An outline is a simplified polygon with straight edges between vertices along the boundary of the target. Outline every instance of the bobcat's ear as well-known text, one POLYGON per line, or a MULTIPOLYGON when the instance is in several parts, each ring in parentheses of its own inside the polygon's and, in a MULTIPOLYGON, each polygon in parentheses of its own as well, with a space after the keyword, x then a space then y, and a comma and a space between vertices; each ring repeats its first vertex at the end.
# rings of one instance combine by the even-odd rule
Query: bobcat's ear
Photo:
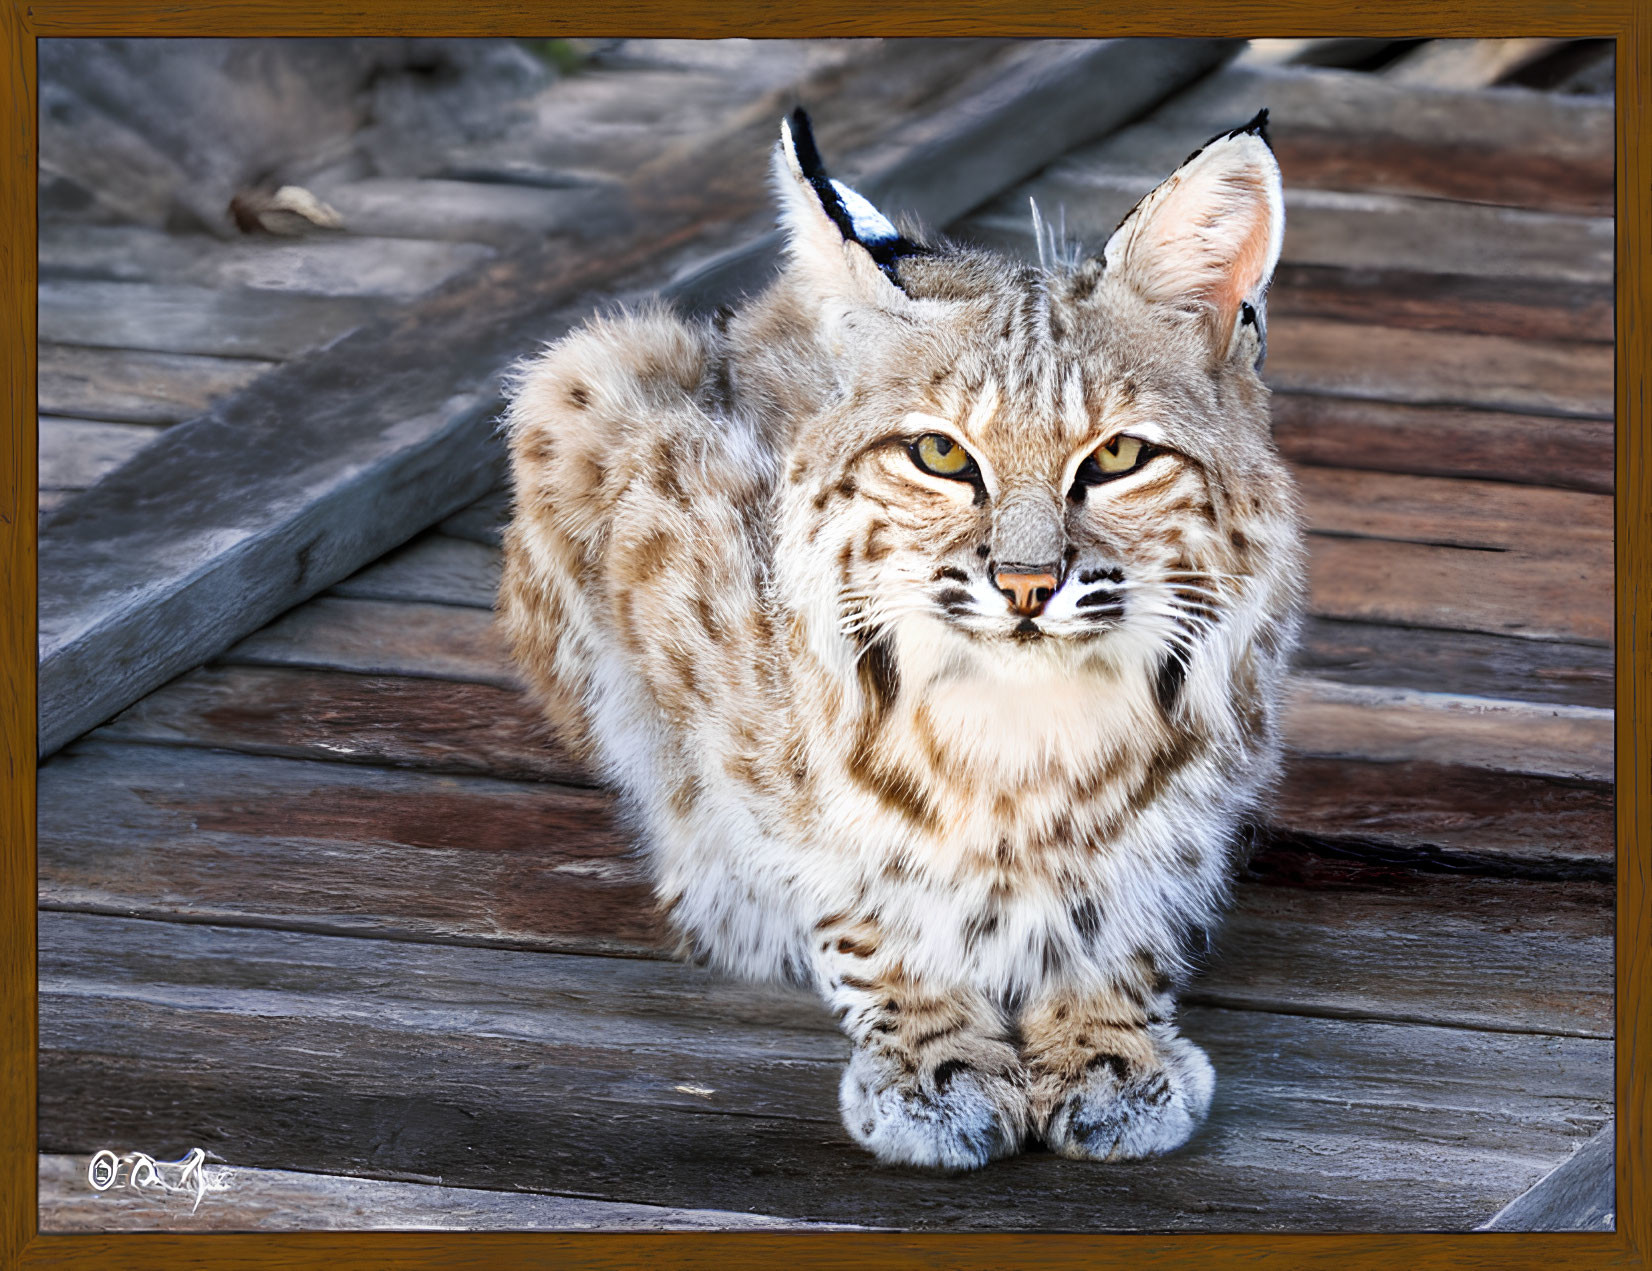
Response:
POLYGON ((781 137, 774 154, 774 177, 781 203, 780 218, 794 267, 803 270, 812 288, 823 295, 871 303, 886 303, 902 296, 895 264, 903 256, 923 253, 928 249, 904 237, 876 207, 846 184, 828 177, 816 146, 808 116, 800 107, 781 123, 781 137))
POLYGON ((1280 172, 1265 133, 1268 112, 1264 109, 1246 125, 1213 138, 1134 208, 1111 237, 1104 252, 1108 275, 1119 275, 1149 301, 1206 313, 1217 354, 1224 357, 1234 351, 1235 342, 1244 327, 1255 325, 1258 348, 1255 364, 1259 370, 1266 350, 1264 299, 1280 254, 1284 228, 1284 210, 1280 172))

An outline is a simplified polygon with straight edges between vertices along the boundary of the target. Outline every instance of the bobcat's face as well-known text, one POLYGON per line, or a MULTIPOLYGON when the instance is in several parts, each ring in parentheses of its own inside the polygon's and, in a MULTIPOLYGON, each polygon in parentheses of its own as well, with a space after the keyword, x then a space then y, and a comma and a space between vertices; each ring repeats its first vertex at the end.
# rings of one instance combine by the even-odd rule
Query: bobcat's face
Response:
POLYGON ((939 645, 954 660, 1079 662, 1161 654, 1193 642, 1241 602, 1255 551, 1291 532, 1288 483, 1267 442, 1265 395, 1247 362, 1213 368, 1188 315, 1158 314, 1089 271, 1055 274, 931 258, 910 273, 909 291, 926 312, 920 328, 863 314, 842 336, 860 370, 840 405, 799 435, 794 472, 819 487, 813 540, 834 543, 838 620, 843 631, 861 642, 885 632, 939 645), (944 299, 950 279, 974 265, 969 301, 944 299))

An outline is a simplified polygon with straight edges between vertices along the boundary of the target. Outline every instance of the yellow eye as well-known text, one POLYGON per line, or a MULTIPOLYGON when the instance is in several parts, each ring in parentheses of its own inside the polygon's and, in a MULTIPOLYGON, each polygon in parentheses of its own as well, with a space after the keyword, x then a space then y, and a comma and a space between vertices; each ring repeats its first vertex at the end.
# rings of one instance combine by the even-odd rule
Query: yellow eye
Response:
POLYGON ((909 445, 909 452, 914 461, 921 469, 936 475, 960 479, 974 476, 975 466, 969 454, 959 445, 944 435, 929 432, 909 445))
POLYGON ((1092 456, 1097 466, 1104 475, 1120 475, 1134 469, 1143 458, 1143 443, 1137 438, 1121 435, 1095 450, 1092 456))
POLYGON ((1120 434, 1090 453, 1080 465, 1076 473, 1073 487, 1069 494, 1073 499, 1082 498, 1085 488, 1123 476, 1139 468, 1161 452, 1158 447, 1134 437, 1120 434))

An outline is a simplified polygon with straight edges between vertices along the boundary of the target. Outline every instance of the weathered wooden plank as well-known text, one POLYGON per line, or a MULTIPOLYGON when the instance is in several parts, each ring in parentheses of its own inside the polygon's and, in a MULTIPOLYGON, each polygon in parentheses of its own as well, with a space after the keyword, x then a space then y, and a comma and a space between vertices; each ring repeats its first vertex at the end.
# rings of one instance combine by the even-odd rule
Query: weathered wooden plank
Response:
MULTIPOLYGON (((1287 227, 1282 258, 1283 264, 1490 278, 1515 278, 1587 286, 1610 286, 1613 275, 1613 223, 1609 217, 1584 217, 1410 197, 1304 189, 1291 185, 1287 174, 1285 189, 1287 227)), ((1029 197, 1090 251, 1100 251, 1119 219, 1186 154, 1182 153, 1169 166, 1127 171, 1060 169, 1044 173, 952 228, 959 236, 1028 257, 1037 256, 1028 209, 1029 197)))
POLYGON ((38 401, 42 414, 153 424, 173 423, 200 415, 213 402, 245 387, 275 365, 268 361, 73 347, 42 343, 38 350, 38 401))
MULTIPOLYGON (((486 176, 496 181, 543 188, 589 185, 626 177, 669 145, 718 131, 752 102, 865 60, 869 44, 823 39, 806 48, 801 41, 765 41, 742 52, 727 42, 703 42, 714 51, 719 44, 729 53, 722 68, 609 66, 599 58, 519 106, 489 136, 471 137, 456 131, 432 143, 405 130, 389 138, 390 150, 370 137, 366 149, 380 171, 431 177, 469 179, 486 176), (772 60, 752 55, 759 46, 773 50, 772 60)), ((959 51, 952 69, 964 76, 976 71, 997 52, 990 42, 978 41, 959 51)), ((924 83, 927 68, 917 58, 904 63, 915 95, 922 98, 934 85, 924 83)), ((901 89, 886 85, 880 95, 886 102, 901 89)))
POLYGON ((197 1208, 193 1193, 169 1193, 150 1186, 94 1192, 86 1177, 91 1157, 43 1153, 39 1159, 39 1229, 52 1234, 151 1231, 482 1230, 666 1231, 703 1230, 857 1230, 852 1224, 818 1224, 734 1210, 698 1210, 508 1190, 499 1191, 306 1172, 208 1166, 228 1173, 226 1191, 205 1193, 197 1208))
POLYGON ((1229 67, 1170 99, 1140 123, 1064 159, 1058 168, 1108 167, 1143 172, 1167 171, 1187 155, 1190 135, 1196 141, 1249 118, 1263 104, 1271 109, 1271 133, 1288 187, 1393 193, 1611 216, 1614 206, 1614 120, 1610 103, 1528 92, 1443 90, 1393 84, 1368 74, 1310 69, 1229 67))
POLYGON ((1613 636, 1612 611, 1606 603, 1614 587, 1610 558, 1602 560, 1596 553, 1535 556, 1514 552, 1483 551, 1411 543, 1314 535, 1311 545, 1310 568, 1311 608, 1316 615, 1338 619, 1473 631, 1609 645, 1613 636))
POLYGON ((1288 683, 1284 733, 1287 744, 1305 754, 1388 761, 1413 759, 1597 782, 1614 780, 1614 712, 1597 708, 1502 700, 1385 687, 1380 688, 1295 676, 1288 683))
POLYGON ((96 733, 99 738, 224 748, 254 754, 373 764, 578 785, 591 785, 592 776, 565 753, 520 690, 487 683, 350 674, 293 667, 212 667, 196 668, 138 701, 96 733))
POLYGON ((1282 785, 1266 812, 1268 835, 1318 853, 1346 852, 1358 857, 1447 870, 1612 880, 1616 867, 1616 802, 1609 784, 1505 772, 1453 762, 1398 758, 1385 761, 1292 753, 1288 756, 1282 785))
POLYGON ((381 305, 371 297, 323 296, 246 288, 222 288, 175 284, 42 279, 39 286, 39 327, 41 339, 65 344, 169 353, 283 360, 325 344, 373 317, 381 305))
POLYGON ((158 1152, 197 1142, 246 1165, 281 1168, 295 1161, 356 1174, 415 1172, 484 1188, 530 1184, 609 1199, 910 1227, 1363 1229, 1467 1226, 1539 1176, 1610 1111, 1612 1046, 1599 1041, 1193 1007, 1184 1013, 1185 1030, 1209 1049, 1219 1075, 1213 1118, 1189 1148, 1164 1161, 1102 1168, 1036 1153, 967 1179, 874 1169, 836 1124, 836 1067, 844 1048, 814 1005, 778 992, 726 986, 671 964, 342 941, 275 932, 221 931, 52 915, 43 920, 41 1135, 45 1151, 87 1151, 91 1138, 153 1143, 158 1152))
POLYGON ((1616 1229, 1615 1120, 1607 1122, 1567 1160, 1499 1211, 1479 1230, 1506 1231, 1611 1231, 1616 1229))
POLYGON ((1275 392, 1271 404, 1274 438, 1282 453, 1295 464, 1366 469, 1424 475, 1487 479, 1611 494, 1614 488, 1614 427, 1611 421, 1513 414, 1458 407, 1429 407, 1302 394, 1275 392))
POLYGON ((493 256, 486 245, 353 236, 284 240, 272 237, 251 237, 230 243, 205 235, 174 234, 138 225, 97 225, 45 222, 40 226, 39 267, 41 278, 182 284, 212 288, 245 288, 319 295, 412 298, 493 256))
POLYGON ((510 518, 512 494, 509 488, 503 486, 491 491, 440 523, 438 528, 444 534, 495 547, 500 546, 503 528, 510 518))
MULTIPOLYGON (((592 777, 564 753, 522 693, 492 685, 356 675, 288 668, 212 667, 189 673, 138 702, 96 734, 101 738, 217 748, 303 759, 328 760, 585 785, 592 777)), ((1614 806, 1611 788, 1451 763, 1297 755, 1289 762, 1280 796, 1269 813, 1269 832, 1296 841, 1420 861, 1455 860, 1464 868, 1609 873, 1614 856, 1614 806)), ((1329 745, 1349 751, 1359 745, 1357 714, 1341 732, 1325 732, 1329 745)))
POLYGON ((1268 298, 1269 314, 1339 318, 1386 326, 1434 330, 1452 330, 1539 340, 1584 340, 1609 344, 1614 338, 1614 294, 1609 284, 1443 274, 1391 269, 1343 269, 1328 265, 1286 265, 1277 270, 1268 298))
POLYGON ((1311 532, 1517 552, 1530 556, 1600 554, 1609 559, 1613 535, 1613 498, 1606 496, 1516 484, 1307 466, 1296 474, 1311 532))
POLYGON ((57 489, 40 489, 38 493, 38 501, 37 510, 42 522, 46 516, 64 504, 71 497, 80 491, 57 489))
POLYGON ((1466 89, 1489 87, 1526 66, 1556 51, 1567 42, 1563 39, 1529 37, 1516 39, 1432 39, 1406 53, 1382 69, 1381 74, 1396 84, 1437 88, 1466 89))
POLYGON ((153 426, 42 416, 39 420, 39 483, 42 489, 80 489, 92 485, 104 475, 129 459, 154 440, 158 433, 153 426))
POLYGON ((303 666, 378 675, 428 676, 515 688, 519 682, 489 611, 467 606, 327 597, 319 597, 282 616, 235 645, 222 656, 225 662, 258 665, 303 666))
MULTIPOLYGON (((53 582, 40 601, 39 746, 44 755, 172 677, 497 485, 499 446, 491 431, 501 368, 607 302, 652 291, 684 270, 685 244, 699 243, 694 255, 744 239, 740 218, 768 219, 762 176, 779 95, 738 115, 729 127, 665 154, 637 171, 628 187, 635 219, 595 259, 526 248, 280 371, 158 443, 92 500, 77 500, 54 515, 40 544, 41 572, 53 582)), ((1014 159, 1009 167, 971 166, 1012 181, 1072 142, 1120 120, 1212 63, 1231 47, 1220 42, 1171 41, 1152 45, 1109 45, 1106 59, 1053 51, 1050 60, 1088 73, 1052 104, 1033 51, 1001 73, 1024 91, 1000 93, 996 67, 945 86, 953 96, 973 94, 1000 113, 951 131, 909 116, 893 120, 879 107, 901 83, 898 41, 845 68, 791 86, 783 96, 846 103, 863 123, 860 152, 895 129, 950 146, 962 136, 995 137, 1014 159), (1102 71, 1107 59, 1142 93, 1137 99, 1102 71), (1029 145, 1029 104, 1040 125, 1029 145)), ((877 156, 891 167, 923 169, 932 159, 917 145, 877 156)), ((964 210, 919 199, 912 209, 921 215, 964 210)), ((996 192, 977 187, 970 203, 996 192)), ((717 290, 702 277, 696 294, 717 290)))
POLYGON ((1607 345, 1526 340, 1458 332, 1425 332, 1340 321, 1282 316, 1270 323, 1266 381, 1272 386, 1285 390, 1389 401, 1460 405, 1601 419, 1613 418, 1613 348, 1607 345))
POLYGON ((155 747, 109 748, 86 748, 43 770, 41 832, 41 904, 61 908, 141 908, 196 920, 263 921, 333 931, 360 931, 403 938, 476 941, 629 953, 658 949, 665 940, 640 863, 630 856, 607 797, 594 791, 268 758, 213 756, 203 751, 155 747))
POLYGON ((1317 679, 1380 687, 1401 687, 1434 692, 1538 703, 1547 702, 1612 710, 1615 679, 1612 649, 1592 645, 1502 637, 1473 632, 1411 628, 1310 617, 1305 624, 1294 664, 1298 671, 1317 679))
POLYGON ((554 235, 582 238, 620 212, 616 190, 590 187, 548 188, 492 182, 378 177, 318 185, 316 193, 343 218, 346 231, 376 238, 428 240, 507 247, 554 235))
POLYGON ((354 598, 439 603, 491 609, 493 605, 501 571, 501 553, 475 542, 438 533, 427 533, 336 585, 330 594, 354 598))
POLYGON ((1554 882, 1466 877, 1459 873, 1428 873, 1298 851, 1270 850, 1253 857, 1230 914, 1218 929, 1208 973, 1193 983, 1189 1002, 1351 1018, 1399 1019, 1493 1030, 1524 1031, 1610 1038, 1614 1031, 1613 885, 1609 882, 1554 882), (1359 970, 1362 957, 1371 958, 1371 974, 1359 970))

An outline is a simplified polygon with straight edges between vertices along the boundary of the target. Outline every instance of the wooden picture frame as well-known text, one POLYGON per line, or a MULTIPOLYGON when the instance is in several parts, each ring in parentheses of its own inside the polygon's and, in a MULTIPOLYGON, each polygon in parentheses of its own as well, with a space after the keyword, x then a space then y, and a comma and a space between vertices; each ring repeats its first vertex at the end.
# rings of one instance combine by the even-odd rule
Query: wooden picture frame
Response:
POLYGON ((876 1263, 917 1267, 1235 1266, 1582 1268, 1643 1266, 1652 1254, 1652 1213, 1645 1186, 1652 1159, 1647 1130, 1652 1025, 1648 965, 1652 931, 1652 588, 1652 457, 1646 410, 1652 391, 1652 289, 1646 247, 1652 233, 1652 9, 1639 0, 1468 0, 1445 9, 1415 0, 1346 12, 1283 0, 1238 9, 1198 0, 1116 14, 1071 5, 1029 14, 1001 0, 938 17, 918 5, 852 4, 778 13, 745 2, 692 13, 670 4, 624 5, 588 0, 551 14, 519 0, 471 4, 440 0, 339 10, 313 1, 176 4, 142 0, 8 0, 0 43, 5 102, 0 279, 7 414, 0 457, 0 547, 5 597, 0 606, 0 720, 5 760, 0 797, 0 1021, 0 1265, 416 1267, 534 1265, 601 1267, 646 1263, 703 1267, 781 1262, 804 1267, 876 1263), (1024 36, 1393 34, 1440 36, 1571 35, 1617 40, 1617 362, 1616 645, 1618 888, 1617 911, 1617 1230, 1602 1234, 1168 1235, 772 1233, 575 1234, 380 1233, 40 1235, 36 1215, 35 733, 36 729, 35 106, 34 40, 44 37, 104 35, 516 35, 553 24, 563 33, 724 36, 1008 34, 1024 36))

